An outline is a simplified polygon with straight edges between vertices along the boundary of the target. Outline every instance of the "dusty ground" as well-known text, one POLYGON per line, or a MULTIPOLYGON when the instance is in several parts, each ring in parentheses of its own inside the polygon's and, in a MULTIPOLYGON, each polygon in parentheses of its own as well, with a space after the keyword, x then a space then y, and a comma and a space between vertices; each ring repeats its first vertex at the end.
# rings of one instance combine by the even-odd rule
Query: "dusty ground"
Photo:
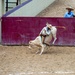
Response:
POLYGON ((0 75, 75 75, 75 47, 68 47, 64 46, 66 47, 52 46, 47 48, 42 55, 35 54, 36 50, 37 51, 35 47, 33 50, 29 50, 28 46, 0 46, 0 75))
MULTIPOLYGON (((43 55, 39 56, 41 55, 35 54, 36 50, 37 49, 29 50, 27 46, 0 46, 0 75, 75 75, 75 47, 69 47, 65 46, 65 47, 54 46, 48 47, 49 48, 45 51, 44 51, 43 55)), ((36 16, 45 17, 63 17, 64 13, 66 12, 65 8, 68 6, 73 6, 71 7, 75 8, 75 0, 56 0, 55 2, 46 9, 36 16)))

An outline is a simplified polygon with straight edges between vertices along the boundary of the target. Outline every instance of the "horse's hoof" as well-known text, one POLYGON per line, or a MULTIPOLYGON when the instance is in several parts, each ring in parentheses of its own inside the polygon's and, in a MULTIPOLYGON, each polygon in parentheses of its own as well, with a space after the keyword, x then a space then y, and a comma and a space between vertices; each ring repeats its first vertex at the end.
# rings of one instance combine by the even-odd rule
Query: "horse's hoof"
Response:
POLYGON ((38 55, 43 55, 41 53, 38 55))
POLYGON ((36 52, 37 55, 39 52, 36 52))
POLYGON ((31 49, 30 45, 28 48, 31 49))
POLYGON ((54 43, 51 44, 54 45, 54 43))

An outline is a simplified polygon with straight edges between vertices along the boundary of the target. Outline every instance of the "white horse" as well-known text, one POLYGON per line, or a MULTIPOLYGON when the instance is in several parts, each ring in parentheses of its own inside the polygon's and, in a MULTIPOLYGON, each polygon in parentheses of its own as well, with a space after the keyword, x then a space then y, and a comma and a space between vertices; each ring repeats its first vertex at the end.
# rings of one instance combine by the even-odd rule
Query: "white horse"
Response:
MULTIPOLYGON (((40 52, 40 56, 42 54, 44 50, 47 45, 42 43, 42 39, 41 36, 37 36, 34 40, 29 41, 29 48, 36 47, 36 46, 41 47, 41 53, 39 49, 36 53, 40 52)), ((45 38, 45 42, 49 42, 49 44, 52 39, 53 36, 54 39, 52 44, 54 44, 57 38, 56 36, 57 30, 57 28, 56 27, 51 25, 50 23, 49 26, 50 24, 51 34, 45 38)), ((47 22, 47 24, 48 24, 48 23, 47 22)))

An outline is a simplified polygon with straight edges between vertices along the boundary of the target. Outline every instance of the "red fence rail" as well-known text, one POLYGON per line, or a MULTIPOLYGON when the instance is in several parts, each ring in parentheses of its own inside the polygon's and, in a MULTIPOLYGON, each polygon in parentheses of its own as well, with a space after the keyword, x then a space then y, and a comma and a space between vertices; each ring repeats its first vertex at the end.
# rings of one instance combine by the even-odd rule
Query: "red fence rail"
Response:
POLYGON ((29 41, 35 39, 36 35, 37 37, 38 35, 41 30, 46 24, 46 22, 50 23, 54 26, 63 26, 67 29, 59 28, 57 28, 57 42, 56 40, 55 45, 68 45, 73 46, 71 45, 75 46, 75 18, 58 18, 44 17, 3 17, 2 20, 2 44, 5 45, 27 45, 29 41))

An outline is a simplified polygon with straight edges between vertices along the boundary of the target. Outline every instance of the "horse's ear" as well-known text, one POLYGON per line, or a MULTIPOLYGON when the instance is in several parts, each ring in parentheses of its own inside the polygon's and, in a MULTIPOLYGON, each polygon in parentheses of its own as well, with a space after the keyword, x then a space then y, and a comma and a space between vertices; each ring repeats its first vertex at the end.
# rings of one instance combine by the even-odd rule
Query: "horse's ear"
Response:
POLYGON ((48 22, 45 24, 50 24, 48 22))
POLYGON ((46 25, 50 24, 48 23, 47 21, 46 25))

